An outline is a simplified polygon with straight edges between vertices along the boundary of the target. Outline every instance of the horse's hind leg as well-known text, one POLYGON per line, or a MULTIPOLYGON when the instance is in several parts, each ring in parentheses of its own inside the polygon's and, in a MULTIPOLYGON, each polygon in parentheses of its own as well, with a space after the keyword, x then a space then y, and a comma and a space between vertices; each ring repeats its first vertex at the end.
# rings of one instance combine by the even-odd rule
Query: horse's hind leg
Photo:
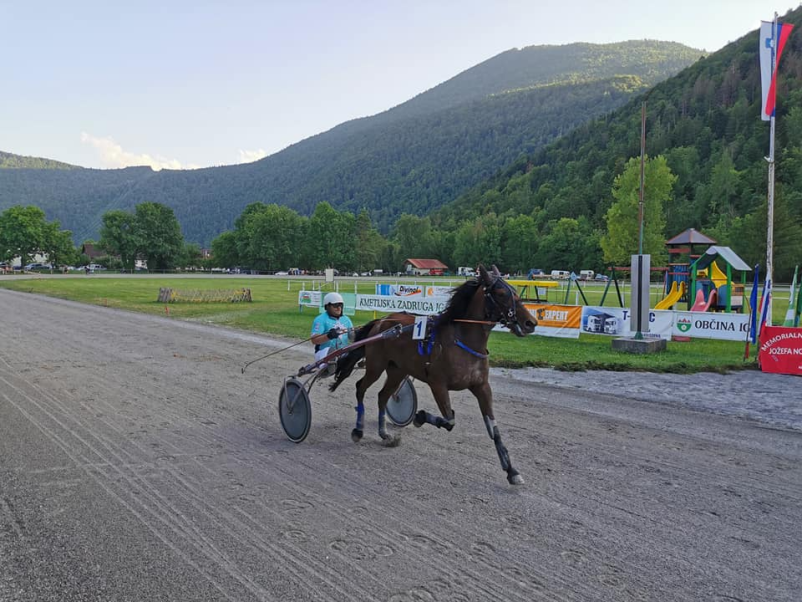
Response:
POLYGON ((356 443, 362 439, 364 432, 364 397, 368 388, 379 379, 383 371, 372 368, 368 365, 365 375, 356 383, 356 393, 357 405, 355 409, 357 414, 356 425, 351 434, 352 440, 356 443))
POLYGON ((510 484, 523 484, 524 480, 518 471, 512 466, 508 451, 502 441, 499 429, 494 419, 492 408, 492 392, 488 383, 469 388, 478 400, 488 434, 493 441, 503 470, 507 471, 507 479, 510 484))
POLYGON ((386 408, 389 398, 396 392, 406 376, 402 371, 392 364, 387 370, 387 378, 383 386, 378 395, 378 431, 379 435, 384 442, 390 446, 394 446, 400 443, 400 436, 393 436, 388 433, 386 427, 386 408))

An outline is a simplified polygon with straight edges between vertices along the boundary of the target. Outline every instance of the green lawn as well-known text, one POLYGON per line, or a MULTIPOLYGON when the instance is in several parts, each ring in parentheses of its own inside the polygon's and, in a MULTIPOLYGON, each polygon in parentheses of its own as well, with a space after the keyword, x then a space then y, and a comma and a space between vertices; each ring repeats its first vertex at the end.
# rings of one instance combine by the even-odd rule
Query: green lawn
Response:
MULTIPOLYGON (((281 336, 296 341, 307 338, 314 314, 311 309, 298 310, 298 290, 320 285, 320 281, 265 278, 230 278, 223 276, 205 278, 135 277, 124 278, 79 276, 75 277, 45 277, 33 279, 0 278, 0 287, 52 296, 86 303, 167 316, 171 318, 198 321, 281 336), (184 290, 251 288, 253 299, 252 303, 174 303, 167 306, 157 301, 160 286, 184 290)), ((619 370, 641 370, 682 373, 704 371, 722 371, 754 367, 754 361, 743 362, 744 343, 728 341, 695 340, 685 343, 669 341, 667 352, 656 355, 636 356, 611 351, 611 337, 582 334, 578 340, 537 337, 518 338, 508 333, 492 333, 489 345, 492 365, 505 367, 548 366, 566 370, 600 369, 619 370)), ((375 280, 341 280, 340 292, 373 293, 375 280)), ((585 288, 589 303, 599 303, 604 286, 593 283, 585 288)), ((372 313, 358 312, 352 319, 357 326, 375 317, 372 313)), ((784 304, 779 303, 774 306, 775 320, 784 316, 787 297, 784 304)), ((565 288, 551 293, 550 300, 558 303, 564 300, 565 288)), ((618 305, 610 293, 606 305, 618 305)), ((571 290, 568 301, 573 302, 575 289, 571 290)), ((659 299, 659 292, 655 291, 654 302, 659 299)), ((463 280, 450 279, 455 285, 463 280)))

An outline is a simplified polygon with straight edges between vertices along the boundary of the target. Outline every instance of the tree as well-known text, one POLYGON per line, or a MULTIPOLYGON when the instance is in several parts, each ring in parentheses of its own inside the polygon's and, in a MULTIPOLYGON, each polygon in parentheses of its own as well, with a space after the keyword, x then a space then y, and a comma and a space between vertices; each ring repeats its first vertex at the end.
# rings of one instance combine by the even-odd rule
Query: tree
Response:
POLYGON ((480 263, 488 266, 502 263, 502 231, 497 216, 493 213, 481 216, 472 221, 466 221, 458 231, 455 240, 455 250, 454 254, 455 260, 461 266, 475 266, 480 263))
POLYGON ((539 265, 577 272, 583 269, 600 269, 600 255, 598 247, 598 235, 593 230, 587 218, 581 216, 579 219, 563 218, 551 224, 551 231, 542 240, 537 256, 539 265))
POLYGON ((263 206, 260 210, 251 212, 241 224, 244 231, 240 236, 245 250, 244 260, 250 267, 261 270, 275 270, 297 264, 299 244, 304 240, 305 221, 293 210, 283 206, 272 204, 263 206))
POLYGON ((47 254, 48 260, 53 267, 74 264, 79 255, 73 243, 72 232, 67 230, 61 230, 59 221, 55 221, 45 225, 45 231, 43 243, 41 248, 42 252, 47 254))
POLYGON ((328 202, 322 202, 317 205, 313 214, 309 221, 306 242, 306 248, 309 254, 309 264, 311 268, 319 270, 328 267, 336 267, 340 269, 352 269, 355 265, 355 250, 353 237, 355 217, 351 214, 337 212, 328 202))
POLYGON ((177 262, 176 263, 178 267, 185 268, 199 268, 202 264, 202 253, 200 245, 197 243, 185 243, 183 247, 177 262))
POLYGON ((403 214, 398 219, 395 225, 393 238, 398 244, 400 248, 400 252, 403 257, 402 261, 411 258, 432 258, 432 229, 430 219, 408 214, 403 214))
MULTIPOLYGON (((633 158, 628 161, 624 170, 615 180, 612 195, 615 200, 606 215, 607 231, 602 237, 601 242, 605 262, 628 265, 631 255, 639 253, 639 222, 640 158, 633 158)), ((643 253, 652 255, 652 265, 658 265, 665 260, 666 255, 664 234, 665 220, 663 213, 663 204, 670 198, 673 184, 676 180, 662 155, 652 159, 647 159, 644 170, 643 253)))
POLYGON ((212 240, 211 246, 212 256, 212 263, 218 267, 230 268, 241 264, 237 248, 236 234, 232 231, 226 231, 221 234, 212 240))
POLYGON ((124 270, 134 272, 135 264, 141 242, 137 226, 137 220, 134 214, 121 210, 112 210, 103 214, 99 246, 109 253, 119 255, 124 270))
POLYGON ((362 209, 356 218, 354 239, 357 245, 356 252, 356 268, 358 272, 374 269, 377 265, 385 241, 373 226, 370 216, 366 209, 362 209))
POLYGON ((535 256, 538 249, 538 231, 534 219, 527 215, 520 215, 506 220, 502 229, 502 259, 501 263, 506 271, 527 273, 530 268, 534 267, 535 256))
POLYGON ((35 254, 41 252, 45 242, 47 231, 44 211, 34 206, 14 206, 0 213, 0 261, 10 261, 19 256, 23 266, 30 262, 35 254))
POLYGON ((172 209, 160 203, 146 202, 137 205, 135 209, 135 229, 138 246, 142 253, 146 257, 149 271, 170 269, 174 266, 183 248, 184 241, 180 226, 172 209))

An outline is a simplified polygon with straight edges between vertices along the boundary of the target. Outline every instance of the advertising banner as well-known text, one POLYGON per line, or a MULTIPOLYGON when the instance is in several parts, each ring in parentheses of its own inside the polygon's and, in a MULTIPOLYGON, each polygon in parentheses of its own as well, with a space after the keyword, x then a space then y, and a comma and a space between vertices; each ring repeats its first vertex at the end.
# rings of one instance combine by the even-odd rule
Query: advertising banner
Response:
POLYGON ((316 309, 320 307, 321 301, 321 291, 300 290, 298 296, 298 305, 302 307, 313 307, 316 309))
MULTIPOLYGON (((587 306, 582 308, 581 331, 590 334, 601 334, 620 337, 634 337, 636 333, 630 330, 630 308, 620 308, 587 306)), ((648 332, 642 332, 644 338, 658 338, 671 339, 674 312, 667 310, 649 310, 649 325, 648 332)))
POLYGON ((439 313, 445 310, 450 297, 424 297, 420 295, 403 296, 385 295, 361 295, 356 295, 356 309, 362 311, 374 311, 388 313, 404 311, 416 314, 429 315, 439 313))
POLYGON ((416 285, 380 284, 376 283, 376 295, 382 295, 406 297, 415 296, 423 296, 424 293, 422 285, 416 285))
POLYGON ((443 286, 427 285, 425 288, 425 297, 438 297, 442 296, 447 297, 451 296, 454 290, 454 287, 447 286, 443 286))
POLYGON ((763 372, 794 375, 802 375, 802 329, 798 328, 778 327, 767 326, 762 330, 758 359, 763 372))
POLYGON ((561 338, 578 338, 580 333, 580 324, 582 316, 582 307, 565 305, 523 304, 539 322, 534 334, 537 335, 561 338))
POLYGON ((749 330, 749 316, 744 314, 726 313, 694 312, 686 311, 684 312, 676 312, 672 334, 678 336, 724 340, 745 341, 749 330))

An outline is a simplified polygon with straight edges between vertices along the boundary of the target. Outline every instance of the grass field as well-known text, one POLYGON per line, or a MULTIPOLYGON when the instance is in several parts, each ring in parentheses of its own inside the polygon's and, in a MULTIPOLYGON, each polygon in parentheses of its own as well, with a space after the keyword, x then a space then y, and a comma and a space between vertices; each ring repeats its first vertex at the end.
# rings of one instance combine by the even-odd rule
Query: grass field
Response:
MULTIPOLYGON (((285 337, 293 342, 307 338, 312 320, 316 314, 310 309, 299 310, 297 303, 299 289, 323 286, 324 292, 332 287, 320 281, 294 279, 231 277, 222 276, 205 278, 159 277, 114 277, 104 276, 41 277, 29 279, 10 277, 0 278, 0 287, 145 313, 167 315, 173 319, 191 320, 285 337), (160 286, 188 290, 251 288, 253 303, 174 303, 167 306, 157 301, 160 286)), ((537 337, 518 338, 506 333, 492 333, 489 345, 492 365, 508 367, 553 367, 565 370, 603 369, 612 370, 641 370, 678 373, 705 371, 720 372, 754 367, 754 349, 752 361, 743 361, 744 344, 739 342, 696 339, 686 343, 670 341, 666 352, 657 355, 635 356, 611 351, 611 337, 582 334, 578 340, 537 337)), ((373 293, 375 283, 372 279, 339 281, 340 292, 373 293)), ((604 285, 593 283, 584 288, 590 305, 599 303, 604 285)), ((352 319, 356 326, 374 318, 372 313, 358 312, 352 319)), ((566 294, 563 289, 550 292, 550 301, 561 303, 566 294)), ((775 299, 775 319, 784 314, 787 298, 784 303, 775 299)), ((607 298, 607 305, 617 305, 611 291, 607 298)), ((661 297, 656 288, 652 305, 661 297)), ((569 302, 574 302, 575 288, 569 294, 569 302)), ((454 285, 463 280, 451 279, 454 285)), ((447 285, 448 279, 436 283, 447 285)))

